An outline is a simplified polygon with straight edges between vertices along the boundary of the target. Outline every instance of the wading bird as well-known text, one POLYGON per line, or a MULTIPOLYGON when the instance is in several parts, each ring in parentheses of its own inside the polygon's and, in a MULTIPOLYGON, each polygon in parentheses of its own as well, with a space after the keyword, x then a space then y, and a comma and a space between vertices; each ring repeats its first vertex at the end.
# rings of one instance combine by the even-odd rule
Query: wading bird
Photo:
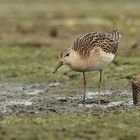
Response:
MULTIPOLYGON (((101 88, 102 74, 103 69, 106 65, 112 61, 117 51, 118 46, 118 42, 121 36, 118 30, 114 30, 110 32, 91 32, 77 38, 76 38, 71 46, 71 47, 65 49, 59 52, 59 62, 54 71, 54 74, 63 64, 68 65, 71 69, 75 71, 81 72, 83 73, 84 89, 83 104, 85 104, 86 88, 86 83, 85 72, 90 71, 99 71, 100 73, 99 86, 98 84, 99 89, 101 88)), ((100 103, 100 94, 99 97, 99 105, 100 103)))

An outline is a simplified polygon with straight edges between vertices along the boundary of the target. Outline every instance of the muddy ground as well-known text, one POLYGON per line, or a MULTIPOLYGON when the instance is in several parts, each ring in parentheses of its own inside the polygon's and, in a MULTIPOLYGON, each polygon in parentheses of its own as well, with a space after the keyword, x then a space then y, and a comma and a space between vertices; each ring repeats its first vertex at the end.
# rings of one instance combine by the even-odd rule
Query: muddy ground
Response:
POLYGON ((81 113, 85 110, 86 111, 90 114, 98 115, 99 111, 104 112, 123 109, 122 110, 132 111, 135 108, 132 101, 132 96, 131 91, 125 90, 117 90, 113 89, 107 90, 101 90, 101 103, 102 104, 98 105, 98 90, 92 90, 87 92, 86 99, 86 103, 83 107, 82 99, 83 95, 81 90, 81 94, 76 92, 70 95, 66 95, 66 93, 62 93, 58 90, 61 88, 69 88, 63 85, 63 83, 55 82, 47 85, 45 84, 35 84, 27 85, 11 83, 4 83, 0 84, 0 112, 5 114, 47 114, 45 115, 54 114, 76 114, 81 113), (51 91, 56 91, 54 92, 49 92, 51 91))

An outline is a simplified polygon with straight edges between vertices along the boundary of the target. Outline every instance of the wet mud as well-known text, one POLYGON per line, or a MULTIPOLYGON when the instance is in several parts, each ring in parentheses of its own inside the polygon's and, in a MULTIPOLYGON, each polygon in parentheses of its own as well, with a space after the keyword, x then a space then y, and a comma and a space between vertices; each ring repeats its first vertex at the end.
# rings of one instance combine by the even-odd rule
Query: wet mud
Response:
POLYGON ((90 91, 87 92, 85 106, 83 106, 82 99, 82 90, 80 94, 76 92, 72 94, 62 93, 59 89, 63 87, 63 88, 67 88, 61 83, 55 82, 56 83, 51 83, 47 85, 45 84, 35 84, 27 85, 8 83, 1 83, 0 86, 0 110, 1 114, 54 114, 76 114, 81 113, 87 111, 88 113, 92 113, 95 114, 99 111, 106 112, 112 110, 110 111, 127 110, 132 110, 134 109, 134 105, 133 105, 131 92, 126 90, 102 90, 100 94, 101 94, 101 103, 102 104, 98 105, 98 90, 90 91))

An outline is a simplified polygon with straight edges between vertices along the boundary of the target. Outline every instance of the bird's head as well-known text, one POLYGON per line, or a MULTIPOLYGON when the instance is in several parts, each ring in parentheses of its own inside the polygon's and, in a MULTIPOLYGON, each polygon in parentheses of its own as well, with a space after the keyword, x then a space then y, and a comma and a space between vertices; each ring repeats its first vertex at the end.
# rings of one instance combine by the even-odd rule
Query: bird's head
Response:
POLYGON ((58 56, 59 57, 59 61, 53 73, 55 73, 62 65, 67 64, 65 65, 70 65, 74 54, 74 51, 70 48, 66 48, 68 49, 65 49, 61 51, 60 52, 58 56))

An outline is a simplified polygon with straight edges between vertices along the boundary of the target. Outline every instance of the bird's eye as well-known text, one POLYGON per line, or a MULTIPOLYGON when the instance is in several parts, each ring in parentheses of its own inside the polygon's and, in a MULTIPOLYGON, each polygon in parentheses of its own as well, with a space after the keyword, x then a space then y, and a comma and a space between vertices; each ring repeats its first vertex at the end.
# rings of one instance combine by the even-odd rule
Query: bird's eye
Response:
POLYGON ((64 56, 69 56, 70 53, 68 53, 64 56))

